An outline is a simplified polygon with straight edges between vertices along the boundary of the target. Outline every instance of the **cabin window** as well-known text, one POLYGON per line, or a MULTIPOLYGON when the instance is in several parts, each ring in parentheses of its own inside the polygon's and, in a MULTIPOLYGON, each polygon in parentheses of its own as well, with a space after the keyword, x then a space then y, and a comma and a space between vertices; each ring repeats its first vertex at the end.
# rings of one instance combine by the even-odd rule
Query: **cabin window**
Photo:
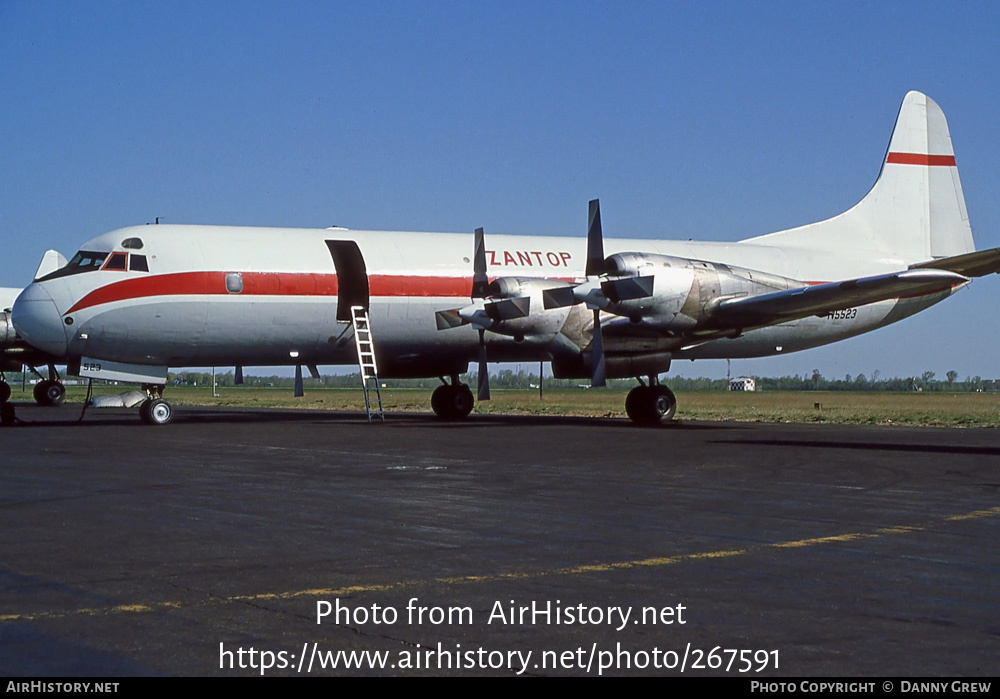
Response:
POLYGON ((126 270, 127 254, 119 252, 117 253, 112 253, 103 267, 104 270, 115 271, 122 271, 126 270))
POLYGON ((241 293, 243 289, 243 284, 242 275, 239 273, 230 273, 226 275, 226 287, 228 292, 233 293, 241 293))
POLYGON ((146 255, 131 254, 129 260, 129 267, 131 271, 149 272, 146 255))

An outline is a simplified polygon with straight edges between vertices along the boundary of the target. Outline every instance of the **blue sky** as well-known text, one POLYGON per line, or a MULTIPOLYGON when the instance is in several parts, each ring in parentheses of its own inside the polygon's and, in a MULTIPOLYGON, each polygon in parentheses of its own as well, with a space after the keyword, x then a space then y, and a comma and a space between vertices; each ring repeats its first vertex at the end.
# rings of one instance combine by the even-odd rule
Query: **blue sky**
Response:
MULTIPOLYGON (((70 256, 82 242, 105 231, 160 218, 166 222, 451 231, 584 235, 587 200, 600 196, 606 235, 732 241, 826 218, 850 207, 866 193, 877 174, 900 102, 909 89, 923 90, 942 106, 949 121, 978 248, 1000 246, 1000 142, 995 115, 1000 111, 1000 6, 993 3, 598 2, 36 2, 0 0, 0 287, 25 285, 48 247, 70 256)), ((842 344, 779 358, 733 362, 733 372, 768 375, 801 373, 909 375, 929 371, 998 377, 1000 277, 979 280, 948 301, 902 324, 842 344)), ((684 375, 724 375, 724 361, 676 365, 684 375)))

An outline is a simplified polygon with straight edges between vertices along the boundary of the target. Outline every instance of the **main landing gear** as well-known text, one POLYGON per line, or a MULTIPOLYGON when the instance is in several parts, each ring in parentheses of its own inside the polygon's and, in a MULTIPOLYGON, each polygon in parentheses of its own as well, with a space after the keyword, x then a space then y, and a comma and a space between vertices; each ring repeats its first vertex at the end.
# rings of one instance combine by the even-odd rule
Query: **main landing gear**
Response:
POLYGON ((656 376, 650 376, 646 385, 639 379, 640 385, 634 388, 628 393, 625 404, 626 413, 633 422, 640 425, 654 425, 672 419, 676 412, 676 399, 672 391, 666 386, 659 383, 656 376))
POLYGON ((431 406, 437 417, 443 420, 460 420, 466 418, 471 412, 474 406, 474 397, 468 385, 460 383, 458 375, 451 375, 451 384, 446 383, 442 377, 442 385, 435 389, 431 397, 431 406))
POLYGON ((48 371, 48 378, 44 378, 34 367, 31 367, 32 372, 39 378, 33 389, 33 396, 36 403, 41 406, 49 406, 53 407, 62 405, 65 400, 65 388, 60 379, 55 366, 49 364, 48 371))
POLYGON ((7 426, 14 424, 15 420, 15 410, 13 405, 8 402, 12 392, 10 386, 3 377, 0 377, 0 425, 7 426))
POLYGON ((163 425, 168 423, 172 418, 172 407, 167 401, 162 398, 163 391, 165 387, 163 385, 143 384, 141 389, 147 394, 148 398, 140 404, 139 411, 140 418, 145 424, 152 425, 163 425))

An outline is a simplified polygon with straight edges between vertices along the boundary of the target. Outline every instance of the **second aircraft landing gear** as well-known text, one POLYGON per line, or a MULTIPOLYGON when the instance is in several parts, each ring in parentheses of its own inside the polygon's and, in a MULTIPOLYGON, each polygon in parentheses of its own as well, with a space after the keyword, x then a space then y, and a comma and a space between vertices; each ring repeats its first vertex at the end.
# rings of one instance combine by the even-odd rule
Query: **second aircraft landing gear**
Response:
POLYGON ((32 372, 39 378, 33 389, 33 396, 36 403, 41 406, 59 406, 63 404, 65 400, 65 388, 60 379, 55 366, 50 364, 48 367, 48 377, 44 378, 34 367, 31 367, 32 372))
POLYGON ((165 387, 161 385, 143 384, 141 389, 147 394, 148 398, 140 404, 139 411, 140 418, 145 424, 154 425, 163 425, 168 423, 172 418, 172 407, 167 401, 162 398, 162 394, 165 387))
POLYGON ((14 424, 15 420, 15 410, 13 405, 8 402, 11 395, 11 388, 7 381, 0 376, 0 425, 7 426, 14 424))
POLYGON ((462 420, 470 414, 474 406, 474 397, 468 385, 460 383, 458 376, 454 374, 451 378, 451 384, 446 383, 442 377, 442 385, 436 388, 432 394, 431 401, 432 408, 437 417, 444 420, 462 420))
POLYGON ((626 412, 628 416, 634 423, 644 425, 652 425, 672 419, 676 412, 676 399, 673 393, 667 386, 660 384, 655 376, 650 376, 648 385, 642 383, 640 378, 640 385, 634 388, 628 393, 625 404, 626 412))
POLYGON ((43 406, 58 406, 63 404, 65 400, 65 387, 58 380, 52 379, 44 379, 37 382, 33 389, 33 397, 37 404, 43 406))

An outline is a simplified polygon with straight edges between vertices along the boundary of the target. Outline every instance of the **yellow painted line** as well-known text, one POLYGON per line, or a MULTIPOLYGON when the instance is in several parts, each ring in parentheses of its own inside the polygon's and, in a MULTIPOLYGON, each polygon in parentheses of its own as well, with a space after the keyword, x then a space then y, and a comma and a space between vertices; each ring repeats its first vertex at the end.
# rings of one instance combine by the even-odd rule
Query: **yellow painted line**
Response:
MULTIPOLYGON (((733 558, 771 550, 796 549, 898 536, 926 531, 930 525, 912 526, 881 527, 869 532, 849 532, 843 534, 761 544, 742 548, 702 552, 607 563, 588 564, 534 571, 515 571, 478 576, 470 575, 367 585, 354 585, 335 588, 321 588, 220 597, 209 596, 202 602, 169 601, 156 603, 120 605, 102 608, 86 608, 60 612, 42 612, 31 614, 0 614, 0 622, 23 622, 70 617, 144 613, 195 607, 216 603, 253 603, 309 597, 331 597, 400 590, 430 585, 467 585, 510 580, 522 580, 556 576, 581 575, 647 567, 659 567, 697 561, 733 558)), ((934 522, 952 522, 985 519, 1000 516, 1000 506, 948 516, 934 522)))
POLYGON ((964 514, 955 515, 947 518, 945 521, 958 521, 965 520, 986 518, 1000 515, 1000 507, 995 507, 984 510, 979 510, 964 514))

